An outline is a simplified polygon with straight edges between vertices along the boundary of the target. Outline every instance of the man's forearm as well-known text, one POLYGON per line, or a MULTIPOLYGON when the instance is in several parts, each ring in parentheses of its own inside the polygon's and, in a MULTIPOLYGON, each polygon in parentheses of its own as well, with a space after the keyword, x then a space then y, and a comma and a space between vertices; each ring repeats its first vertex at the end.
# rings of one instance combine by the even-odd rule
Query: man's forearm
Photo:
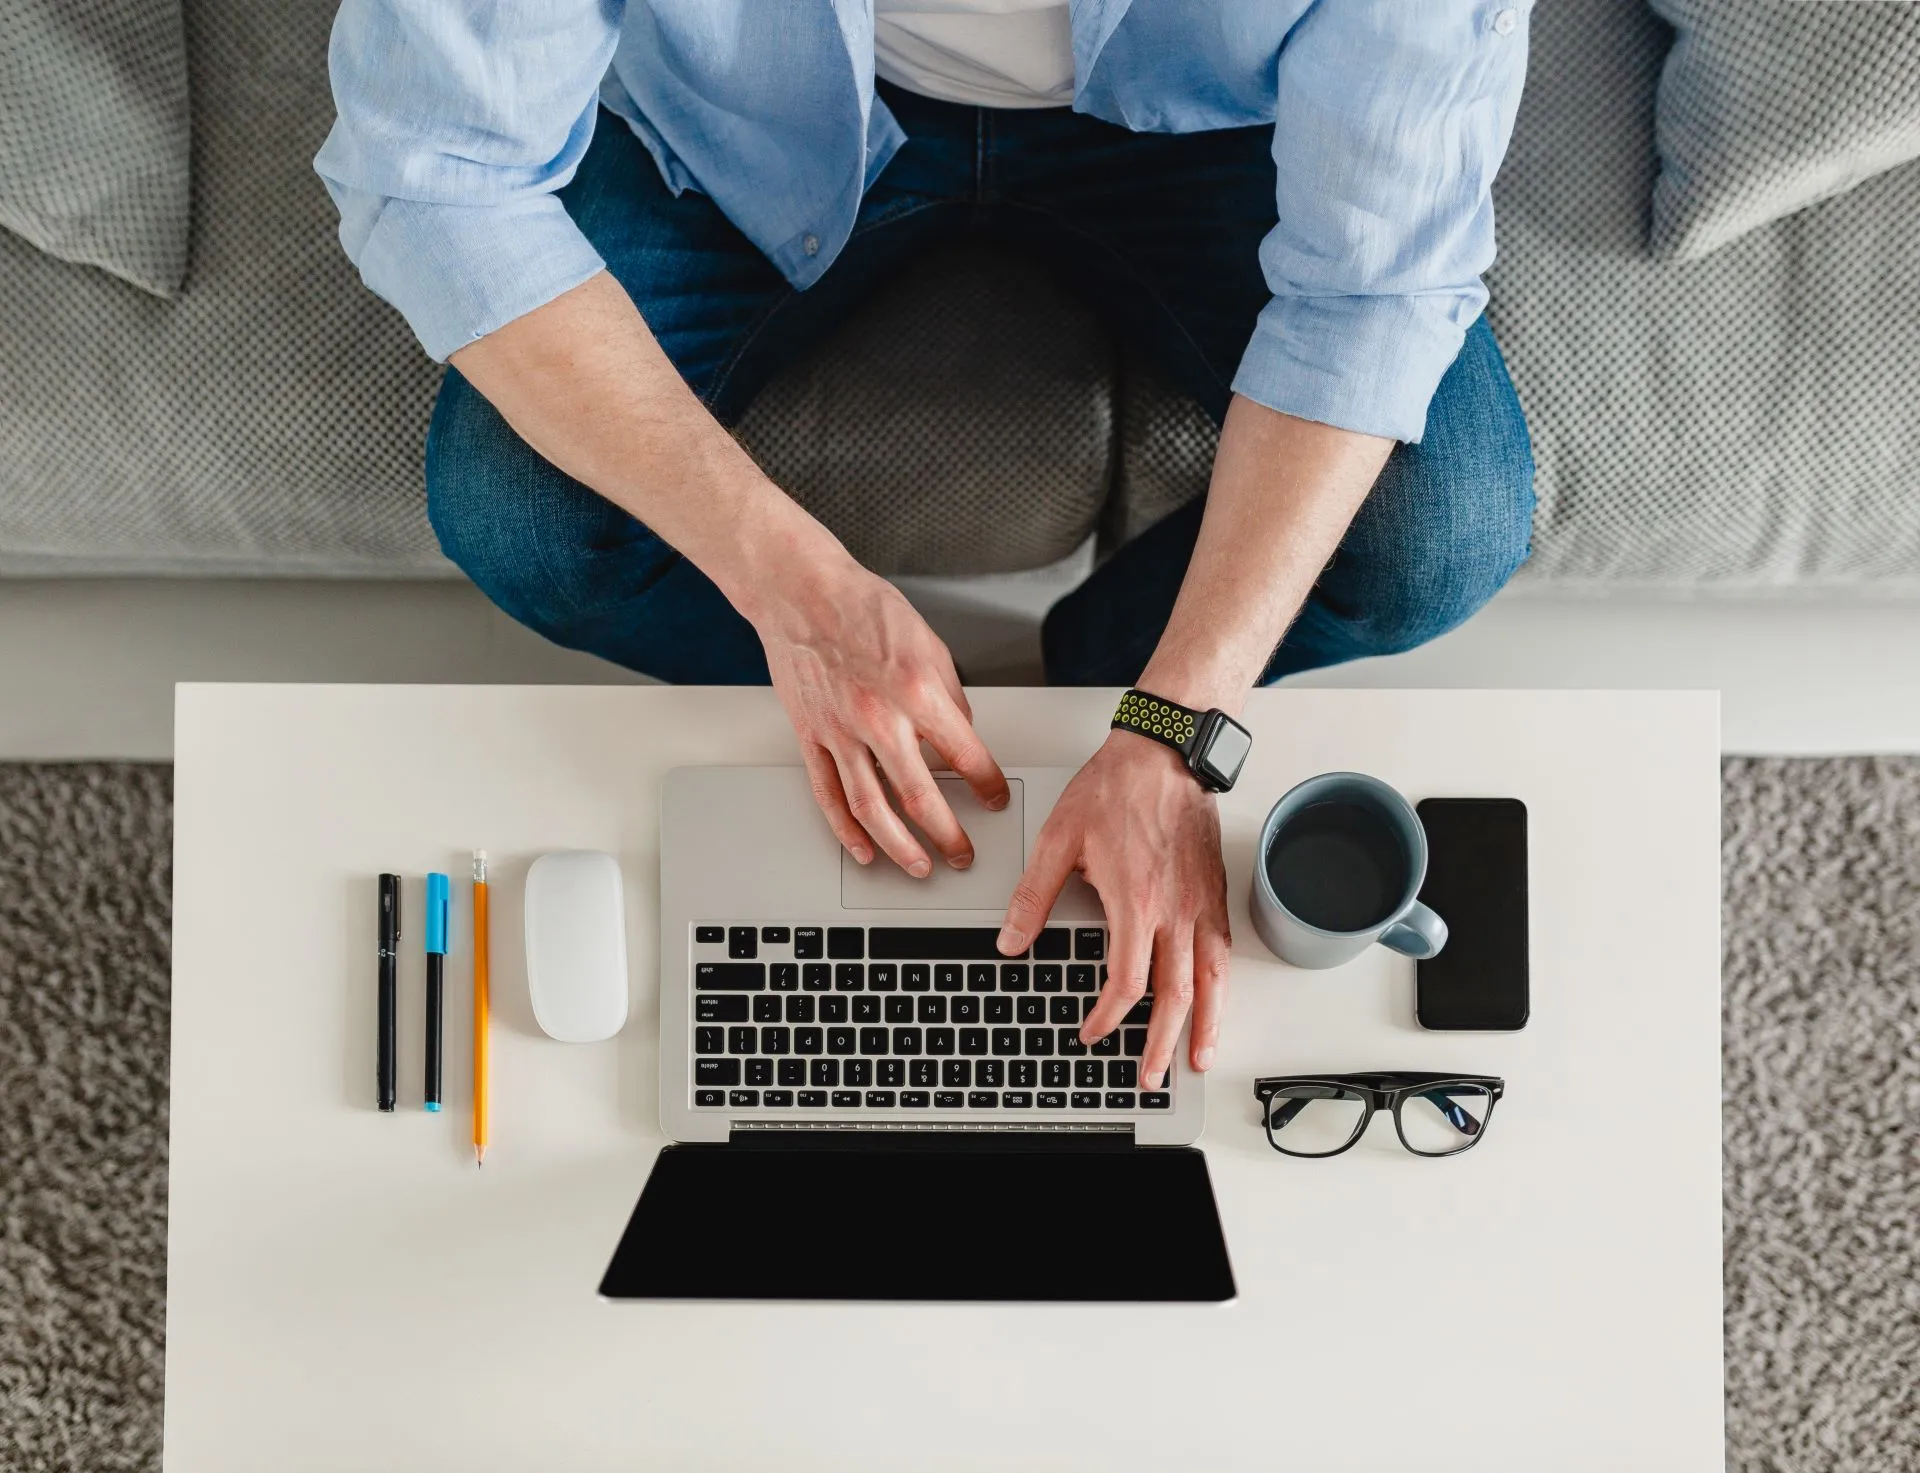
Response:
POLYGON ((767 591, 765 569, 815 566, 846 555, 835 538, 772 483, 697 399, 660 347, 624 290, 609 273, 604 272, 454 353, 450 361, 541 457, 631 513, 706 573, 735 607, 752 620, 767 591))
POLYGON ((1394 442, 1285 415, 1235 395, 1223 426, 1198 542, 1169 623, 1141 679, 1141 687, 1185 705, 1238 712, 1381 470, 1394 442))

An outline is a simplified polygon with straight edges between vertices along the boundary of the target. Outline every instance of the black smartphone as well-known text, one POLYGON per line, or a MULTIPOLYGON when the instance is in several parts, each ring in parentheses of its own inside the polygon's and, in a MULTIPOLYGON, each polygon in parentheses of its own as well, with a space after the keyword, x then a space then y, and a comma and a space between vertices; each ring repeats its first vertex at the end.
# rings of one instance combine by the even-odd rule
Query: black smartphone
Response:
POLYGON ((1415 1012, 1419 1026, 1432 1030, 1516 1030, 1524 1027, 1529 1015, 1527 815, 1524 803, 1514 798, 1427 798, 1415 806, 1428 839, 1429 865, 1419 898, 1447 923, 1448 939, 1438 956, 1417 962, 1415 1012))

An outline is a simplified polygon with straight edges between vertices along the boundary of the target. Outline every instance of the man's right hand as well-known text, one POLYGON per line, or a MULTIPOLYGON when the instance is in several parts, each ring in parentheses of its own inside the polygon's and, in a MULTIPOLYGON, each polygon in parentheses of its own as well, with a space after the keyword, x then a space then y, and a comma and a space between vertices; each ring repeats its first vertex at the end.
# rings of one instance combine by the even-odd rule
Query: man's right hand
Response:
POLYGON ((964 869, 974 859, 971 841, 937 785, 920 747, 923 739, 991 810, 1003 808, 1009 800, 1008 781, 978 735, 950 653, 901 592, 836 548, 838 556, 806 560, 757 596, 748 615, 763 642, 773 685, 798 735, 814 796, 838 840, 861 864, 872 862, 876 846, 916 878, 931 874, 932 859, 901 817, 910 817, 948 865, 964 869))

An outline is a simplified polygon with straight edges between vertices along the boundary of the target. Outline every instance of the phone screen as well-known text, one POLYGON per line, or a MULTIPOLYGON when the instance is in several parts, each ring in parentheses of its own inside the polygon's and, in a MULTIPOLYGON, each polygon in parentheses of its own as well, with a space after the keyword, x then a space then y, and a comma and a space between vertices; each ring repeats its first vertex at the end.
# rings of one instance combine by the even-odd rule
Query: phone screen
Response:
POLYGON ((1439 955, 1416 964, 1416 1019, 1423 1028, 1441 1030, 1515 1030, 1525 1026, 1529 1013, 1526 808, 1518 799, 1429 798, 1416 806, 1428 839, 1429 865, 1419 899, 1439 914, 1448 927, 1448 940, 1439 955))

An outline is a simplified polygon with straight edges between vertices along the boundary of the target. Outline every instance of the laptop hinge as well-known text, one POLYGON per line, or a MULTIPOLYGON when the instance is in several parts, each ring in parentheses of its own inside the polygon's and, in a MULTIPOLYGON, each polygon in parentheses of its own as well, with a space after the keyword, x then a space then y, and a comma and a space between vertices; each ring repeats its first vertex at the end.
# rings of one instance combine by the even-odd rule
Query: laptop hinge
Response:
POLYGON ((904 1122, 735 1121, 728 1142, 760 1149, 829 1150, 1087 1151, 1128 1150, 1134 1145, 1134 1126, 1119 1122, 997 1123, 948 1122, 923 1124, 904 1122))

